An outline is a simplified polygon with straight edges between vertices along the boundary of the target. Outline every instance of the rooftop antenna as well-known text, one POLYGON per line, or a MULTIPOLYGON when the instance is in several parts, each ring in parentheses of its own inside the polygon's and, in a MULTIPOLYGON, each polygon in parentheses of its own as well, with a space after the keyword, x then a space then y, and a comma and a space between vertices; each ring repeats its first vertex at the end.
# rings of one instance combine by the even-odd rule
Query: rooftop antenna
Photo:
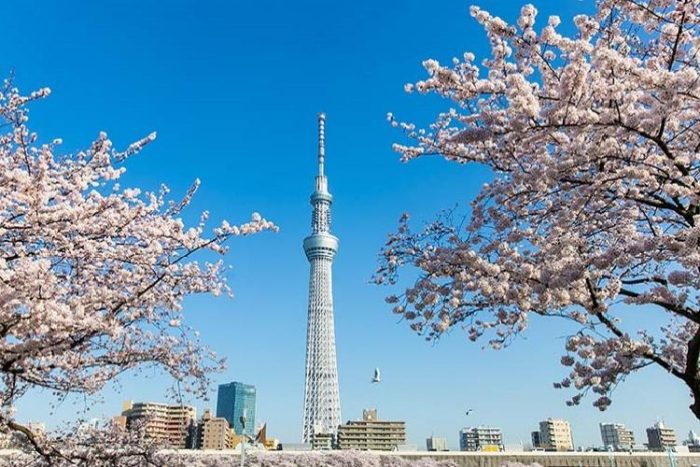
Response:
POLYGON ((318 115, 318 154, 319 174, 320 178, 324 176, 324 170, 325 148, 325 120, 326 116, 324 112, 320 112, 318 115))

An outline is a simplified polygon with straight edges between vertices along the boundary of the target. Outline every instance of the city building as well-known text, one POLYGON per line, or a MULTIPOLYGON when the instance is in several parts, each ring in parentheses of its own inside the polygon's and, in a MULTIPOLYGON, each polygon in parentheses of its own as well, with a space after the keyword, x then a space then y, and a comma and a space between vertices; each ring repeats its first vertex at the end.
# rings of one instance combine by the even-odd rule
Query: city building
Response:
POLYGON ((501 428, 483 427, 479 427, 471 427, 461 429, 459 434, 460 446, 460 451, 480 451, 495 452, 503 450, 503 438, 501 428))
POLYGON ((534 448, 540 448, 542 447, 542 443, 540 437, 540 433, 538 429, 537 431, 535 431, 531 432, 531 436, 532 446, 534 448))
POLYGON ((130 430, 137 424, 142 424, 145 436, 162 442, 171 448, 182 449, 186 447, 189 430, 194 425, 196 417, 196 410, 193 406, 176 405, 148 402, 137 402, 127 401, 123 404, 121 416, 113 419, 116 425, 130 430))
POLYGON ((449 451, 447 442, 446 438, 432 436, 426 439, 426 447, 427 451, 449 451))
POLYGON ((634 447, 634 436, 632 431, 626 428, 623 424, 613 423, 600 423, 599 426, 603 445, 605 449, 619 451, 628 451, 634 447))
POLYGON ((674 448, 677 444, 676 435, 673 429, 665 427, 662 421, 659 421, 652 427, 646 429, 648 442, 648 449, 654 451, 666 451, 667 449, 674 448))
POLYGON ((325 153, 325 114, 319 114, 318 121, 319 129, 318 152, 318 174, 315 179, 315 189, 310 198, 313 207, 311 235, 304 239, 303 247, 310 265, 310 272, 306 353, 303 422, 303 442, 310 442, 314 434, 335 434, 341 419, 339 390, 337 371, 332 286, 332 263, 338 249, 338 239, 330 233, 332 196, 328 190, 327 181, 324 171, 325 153))
POLYGON ((688 447, 689 452, 695 453, 700 452, 700 437, 691 429, 688 434, 688 438, 682 443, 688 447))
POLYGON ((261 427, 256 436, 256 441, 260 443, 267 450, 277 450, 280 444, 278 439, 274 438, 267 438, 267 424, 265 423, 261 427))
POLYGON ((228 420, 222 417, 214 417, 212 413, 211 409, 206 409, 200 421, 197 423, 196 428, 192 437, 193 441, 190 445, 194 449, 217 450, 232 449, 236 447, 240 441, 241 437, 236 435, 235 430, 231 428, 228 420))
POLYGON ((569 422, 564 420, 547 418, 549 419, 539 422, 539 447, 543 448, 548 451, 571 451, 574 449, 573 444, 572 434, 569 422))
POLYGON ((220 385, 218 388, 216 416, 221 417, 226 419, 237 434, 246 435, 253 437, 255 432, 256 391, 255 386, 233 381, 235 382, 220 385), (245 429, 241 422, 241 417, 245 414, 246 422, 245 429))
POLYGON ((373 450, 384 451, 389 451, 397 449, 399 445, 404 445, 406 441, 405 421, 382 421, 378 419, 377 413, 376 409, 363 410, 363 416, 361 421, 349 421, 345 424, 338 427, 337 443, 339 449, 373 450))
POLYGON ((330 450, 334 448, 335 444, 335 434, 327 433, 319 431, 312 434, 311 438, 311 442, 312 450, 330 450))

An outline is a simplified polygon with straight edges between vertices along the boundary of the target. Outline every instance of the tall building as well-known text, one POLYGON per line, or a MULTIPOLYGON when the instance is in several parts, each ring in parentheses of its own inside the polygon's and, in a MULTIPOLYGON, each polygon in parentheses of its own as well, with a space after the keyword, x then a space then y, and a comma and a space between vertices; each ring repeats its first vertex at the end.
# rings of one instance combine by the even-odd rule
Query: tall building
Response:
POLYGON ((503 451, 503 439, 501 430, 499 428, 483 427, 471 427, 460 430, 460 451, 503 451))
POLYGON ((440 437, 431 436, 431 437, 426 439, 426 447, 427 451, 449 451, 447 442, 446 438, 440 437))
POLYGON ((363 419, 360 421, 349 421, 338 428, 337 442, 339 449, 371 450, 384 451, 396 450, 398 446, 405 444, 406 440, 405 422, 401 421, 379 421, 376 409, 370 409, 368 410, 363 410, 363 419))
POLYGON ((611 423, 599 423, 603 446, 607 449, 611 448, 617 451, 627 451, 633 447, 634 443, 634 439, 633 432, 625 427, 623 424, 611 423))
POLYGON ((256 391, 255 386, 246 384, 239 382, 233 382, 220 385, 218 389, 216 417, 225 418, 234 429, 237 434, 244 434, 250 436, 255 436, 255 430, 256 391), (245 414, 246 420, 245 428, 244 429, 240 419, 245 414))
POLYGON ((539 436, 540 446, 549 451, 570 451, 574 450, 571 429, 568 421, 549 418, 539 423, 539 436))
POLYGON ((326 177, 324 173, 325 145, 325 114, 319 114, 318 171, 315 181, 315 190, 312 194, 310 200, 313 207, 312 234, 304 239, 303 245, 305 253, 310 264, 310 274, 307 331, 304 403, 303 436, 304 442, 310 442, 314 434, 335 434, 341 419, 336 357, 332 287, 332 263, 338 248, 338 239, 330 233, 332 197, 328 190, 326 177))
POLYGON ((648 449, 654 451, 664 451, 670 448, 674 448, 677 444, 676 435, 673 429, 665 427, 662 421, 659 421, 652 427, 646 429, 648 441, 648 449))
POLYGON ((123 420, 123 426, 128 429, 138 423, 142 424, 146 437, 162 442, 171 448, 182 449, 186 447, 189 429, 195 423, 196 409, 190 406, 162 404, 163 403, 125 401, 123 405, 122 413, 118 420, 123 420))

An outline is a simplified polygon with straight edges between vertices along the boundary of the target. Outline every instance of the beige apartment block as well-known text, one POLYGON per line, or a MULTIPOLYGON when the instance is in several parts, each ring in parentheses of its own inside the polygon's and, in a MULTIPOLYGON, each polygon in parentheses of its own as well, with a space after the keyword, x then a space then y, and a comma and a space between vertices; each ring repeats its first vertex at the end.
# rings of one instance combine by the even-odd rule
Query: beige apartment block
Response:
POLYGON ((195 421, 196 415, 196 410, 193 406, 171 405, 161 403, 125 401, 123 405, 122 415, 125 421, 126 428, 131 428, 137 423, 142 423, 147 437, 160 441, 171 448, 184 449, 187 441, 188 431, 195 421))
POLYGON ((569 422, 564 420, 550 418, 539 423, 539 431, 541 447, 549 451, 574 451, 571 428, 569 422))
POLYGON ((230 427, 228 421, 222 417, 214 417, 210 409, 206 409, 197 427, 197 438, 196 447, 200 449, 211 450, 218 450, 231 449, 235 448, 239 441, 239 437, 235 433, 234 429, 230 427))
POLYGON ((401 421, 382 421, 378 419, 377 413, 376 409, 363 410, 363 418, 359 421, 349 421, 338 428, 338 448, 346 449, 388 451, 395 450, 397 446, 405 444, 406 438, 405 422, 401 421))

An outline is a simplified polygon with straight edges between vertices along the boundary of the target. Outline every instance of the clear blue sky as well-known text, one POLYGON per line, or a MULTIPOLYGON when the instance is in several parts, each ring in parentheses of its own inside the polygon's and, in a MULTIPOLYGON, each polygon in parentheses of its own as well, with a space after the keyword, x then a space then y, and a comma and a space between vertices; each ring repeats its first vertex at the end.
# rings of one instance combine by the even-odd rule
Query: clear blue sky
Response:
MULTIPOLYGON (((293 442, 301 437, 305 330, 308 266, 300 244, 311 226, 308 198, 313 186, 317 111, 327 111, 327 172, 335 199, 333 228, 342 243, 334 268, 337 345, 343 420, 358 418, 363 407, 378 407, 380 417, 407 421, 409 441, 423 446, 430 433, 446 437, 455 449, 458 430, 465 425, 486 424, 503 428, 507 444, 528 439, 538 421, 549 416, 571 420, 576 444, 599 443, 598 421, 623 422, 633 429, 639 442, 646 441, 643 429, 661 417, 682 436, 698 424, 689 411, 687 390, 656 369, 634 376, 616 392, 612 408, 601 414, 587 403, 575 409, 565 407, 567 393, 551 388, 566 370, 558 364, 566 331, 556 323, 534 321, 525 338, 502 352, 484 351, 457 330, 434 345, 425 342, 396 320, 382 300, 389 290, 368 284, 381 246, 402 212, 409 211, 416 220, 429 220, 439 209, 468 202, 490 175, 480 167, 455 165, 435 158, 402 165, 390 145, 402 136, 385 122, 386 112, 425 123, 442 106, 433 98, 404 95, 403 83, 424 77, 421 60, 432 57, 445 61, 468 50, 482 56, 487 45, 481 29, 467 14, 470 3, 457 0, 321 1, 109 1, 26 1, 4 4, 0 25, 7 42, 0 60, 2 74, 15 69, 17 85, 28 91, 41 86, 52 87, 52 97, 33 107, 32 126, 45 138, 63 137, 67 149, 85 147, 100 130, 106 130, 119 148, 155 130, 159 140, 129 164, 124 184, 153 188, 164 182, 179 196, 197 176, 203 181, 189 216, 209 208, 213 220, 244 221, 256 209, 281 226, 281 232, 232 242, 230 279, 235 299, 200 297, 186 301, 186 322, 200 330, 204 341, 228 359, 228 369, 217 382, 240 380, 258 386, 258 420, 268 421, 268 434, 293 442), (369 382, 374 367, 382 368, 384 383, 371 387, 369 382), (463 414, 466 407, 475 408, 469 418, 463 414)), ((35 394, 19 406, 20 419, 56 423, 91 405, 90 417, 118 414, 122 399, 161 400, 169 379, 149 372, 123 381, 120 392, 106 391, 104 404, 63 403, 49 416, 48 394, 35 394)), ((591 1, 542 1, 538 2, 542 22, 548 14, 559 13, 568 29, 572 14, 591 9, 591 1)), ((490 0, 478 4, 509 19, 515 19, 521 3, 490 0)), ((200 411, 216 402, 194 401, 200 411)))

